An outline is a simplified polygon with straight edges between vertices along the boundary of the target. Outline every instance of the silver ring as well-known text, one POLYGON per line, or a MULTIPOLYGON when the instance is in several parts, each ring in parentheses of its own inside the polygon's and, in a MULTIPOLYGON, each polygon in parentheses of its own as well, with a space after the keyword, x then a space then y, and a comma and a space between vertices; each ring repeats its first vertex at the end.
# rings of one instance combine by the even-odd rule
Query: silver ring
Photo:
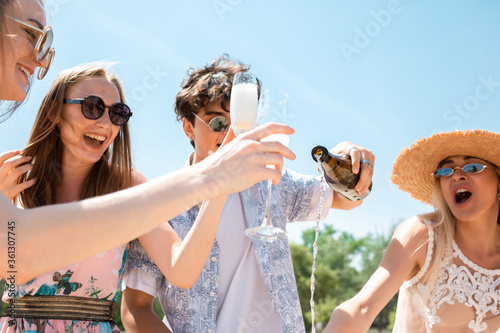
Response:
POLYGON ((351 150, 358 150, 359 152, 359 149, 355 147, 351 147, 348 151, 348 154, 350 154, 351 150))
POLYGON ((365 160, 362 160, 361 164, 367 164, 370 169, 373 169, 373 167, 369 161, 370 160, 363 159, 365 160))

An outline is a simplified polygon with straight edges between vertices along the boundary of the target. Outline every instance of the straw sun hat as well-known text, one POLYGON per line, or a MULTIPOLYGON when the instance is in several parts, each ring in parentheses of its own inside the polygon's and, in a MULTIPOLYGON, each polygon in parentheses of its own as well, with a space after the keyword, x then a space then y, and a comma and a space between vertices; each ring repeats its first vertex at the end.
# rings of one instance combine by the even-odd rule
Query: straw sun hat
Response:
POLYGON ((500 167, 500 134, 495 133, 482 130, 467 130, 465 131, 457 131, 435 134, 429 137, 418 140, 411 146, 403 150, 398 156, 394 164, 391 178, 394 184, 404 191, 409 193, 412 197, 428 204, 432 204, 432 195, 435 178, 432 174, 437 168, 438 164, 447 157, 458 155, 472 156, 485 160, 500 167))

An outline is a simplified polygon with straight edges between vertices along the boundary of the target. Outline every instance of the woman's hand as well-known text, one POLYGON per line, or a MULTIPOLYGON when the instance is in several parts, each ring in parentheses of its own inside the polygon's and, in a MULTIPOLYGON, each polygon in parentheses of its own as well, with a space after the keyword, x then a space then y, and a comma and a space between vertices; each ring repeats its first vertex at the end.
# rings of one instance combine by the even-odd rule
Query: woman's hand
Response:
POLYGON ((36 182, 35 178, 22 183, 17 183, 18 178, 32 169, 32 164, 30 164, 31 156, 20 156, 20 150, 16 151, 10 151, 0 154, 0 190, 11 202, 14 198, 14 197, 22 191, 30 187, 36 182))
POLYGON ((358 182, 355 187, 358 194, 362 194, 367 190, 370 185, 372 181, 375 160, 375 156, 370 150, 360 146, 351 142, 346 141, 338 144, 330 150, 334 154, 343 155, 347 155, 351 157, 353 173, 357 174, 361 169, 360 177, 358 182))

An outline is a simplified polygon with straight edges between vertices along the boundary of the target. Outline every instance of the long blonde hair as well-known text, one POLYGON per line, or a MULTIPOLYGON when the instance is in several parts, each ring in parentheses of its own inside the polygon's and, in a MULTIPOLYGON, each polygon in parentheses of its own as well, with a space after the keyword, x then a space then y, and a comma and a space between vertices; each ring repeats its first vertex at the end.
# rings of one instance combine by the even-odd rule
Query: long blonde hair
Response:
MULTIPOLYGON (((63 107, 63 101, 69 88, 81 81, 95 77, 104 77, 115 85, 118 90, 121 103, 125 102, 121 86, 116 76, 104 68, 94 65, 82 65, 64 71, 58 75, 41 104, 34 123, 27 146, 23 151, 22 155, 33 157, 33 168, 30 172, 19 179, 19 183, 35 177, 38 178, 33 186, 23 191, 20 195, 21 204, 26 208, 31 208, 55 203, 57 186, 62 182, 62 158, 63 144, 60 137, 60 132, 56 124, 62 113, 63 107)), ((99 161, 95 163, 87 176, 79 196, 79 200, 117 191, 131 186, 131 176, 132 168, 129 130, 128 123, 120 127, 118 134, 112 144, 104 153, 99 161)))
POLYGON ((424 214, 417 216, 421 219, 430 222, 434 232, 433 257, 428 270, 425 275, 425 298, 427 299, 431 292, 437 280, 442 262, 443 259, 447 250, 451 250, 455 232, 456 220, 443 197, 439 180, 435 181, 432 200, 435 211, 431 213, 424 214))

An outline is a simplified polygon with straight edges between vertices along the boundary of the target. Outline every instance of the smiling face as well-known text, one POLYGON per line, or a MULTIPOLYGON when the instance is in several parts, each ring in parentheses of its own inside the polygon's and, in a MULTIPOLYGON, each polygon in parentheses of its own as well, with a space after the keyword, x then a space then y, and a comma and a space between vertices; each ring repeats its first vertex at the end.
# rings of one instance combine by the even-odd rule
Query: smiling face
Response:
MULTIPOLYGON (((115 139, 120 129, 120 127, 111 123, 109 116, 108 107, 100 118, 93 120, 85 118, 81 111, 81 104, 65 104, 60 117, 57 122, 63 144, 63 165, 72 165, 70 166, 89 168, 101 158, 104 153, 115 139)), ((92 78, 83 80, 75 84, 69 88, 65 97, 69 99, 82 99, 90 95, 101 97, 107 106, 116 103, 121 102, 119 92, 116 86, 105 77, 94 77, 92 78)))
POLYGON ((500 185, 499 176, 492 164, 488 162, 478 158, 467 156, 453 156, 444 160, 440 165, 441 168, 449 168, 462 167, 468 164, 475 163, 482 164, 488 166, 482 171, 475 174, 468 174, 457 168, 452 175, 439 179, 442 194, 453 215, 460 221, 474 221, 480 219, 487 219, 491 218, 496 220, 499 212, 500 201, 498 200, 497 195, 500 191, 500 185))
MULTIPOLYGON (((4 100, 23 101, 26 97, 26 88, 29 83, 29 78, 34 72, 37 66, 46 66, 45 59, 41 64, 34 61, 33 54, 37 38, 36 31, 26 27, 9 18, 5 18, 5 23, 4 36, 1 37, 2 47, 2 56, 3 60, 0 64, 0 99, 4 100)), ((41 29, 46 25, 46 18, 43 9, 39 0, 21 0, 14 2, 14 6, 7 6, 5 15, 12 17, 41 29)))
MULTIPOLYGON (((186 118, 183 118, 183 128, 187 137, 192 141, 194 141, 195 149, 193 160, 193 164, 200 162, 218 149, 222 143, 227 133, 228 129, 221 132, 214 132, 204 123, 196 117, 194 119, 194 125, 189 122, 186 118)), ((230 113, 224 110, 218 102, 212 102, 201 108, 197 115, 208 124, 215 116, 223 116, 230 119, 230 113)))

